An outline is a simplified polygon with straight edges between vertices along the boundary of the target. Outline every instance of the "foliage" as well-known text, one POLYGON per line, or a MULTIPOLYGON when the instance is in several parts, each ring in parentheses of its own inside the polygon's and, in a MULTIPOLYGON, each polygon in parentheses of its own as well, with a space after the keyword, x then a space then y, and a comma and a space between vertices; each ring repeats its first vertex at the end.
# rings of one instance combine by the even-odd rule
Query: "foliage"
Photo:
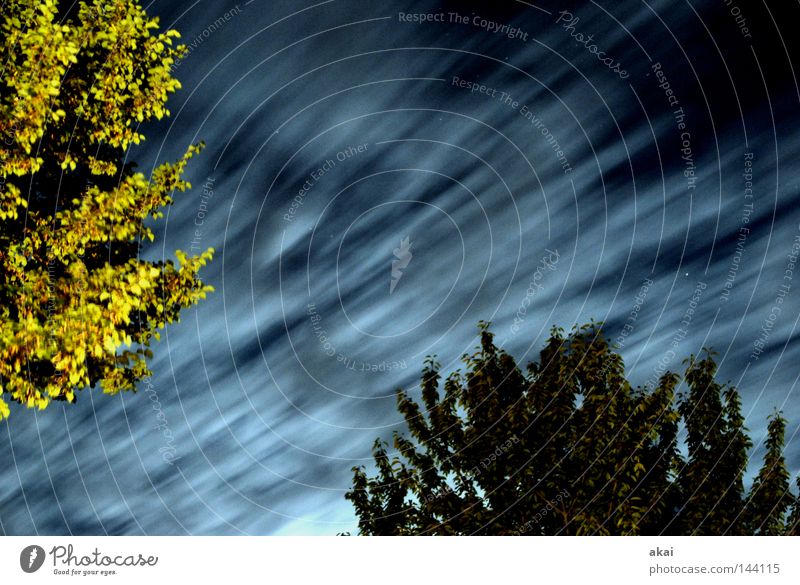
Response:
POLYGON ((346 495, 356 510, 361 534, 589 535, 728 534, 781 532, 790 497, 786 468, 781 453, 784 419, 772 418, 765 465, 748 497, 744 497, 743 476, 749 446, 737 391, 714 382, 716 367, 710 352, 702 359, 690 357, 684 378, 688 391, 675 396, 681 377, 667 372, 653 389, 633 388, 626 379, 623 362, 594 323, 568 333, 554 328, 537 361, 522 372, 511 356, 495 345, 487 324, 480 323, 480 347, 463 358, 466 372, 455 371, 442 380, 439 363, 428 357, 421 378, 421 404, 398 390, 398 409, 406 421, 411 437, 394 432, 393 446, 398 454, 390 456, 388 443, 376 440, 373 450, 377 475, 369 478, 364 467, 354 467, 353 488, 346 495), (685 459, 679 448, 679 423, 686 426, 685 459), (745 513, 745 501, 752 503, 752 512, 745 513))
MULTIPOLYGON (((796 479, 796 485, 798 493, 791 505, 791 510, 786 522, 786 535, 800 536, 800 475, 796 479)), ((791 494, 787 494, 787 499, 791 499, 791 494)))
POLYGON ((743 476, 747 461, 747 450, 752 446, 744 428, 739 397, 735 389, 723 387, 715 381, 716 364, 709 353, 703 360, 690 359, 685 378, 690 391, 680 397, 679 412, 686 427, 686 440, 689 456, 685 466, 680 471, 679 483, 684 497, 682 507, 675 513, 681 534, 743 534, 743 476))
POLYGON ((792 525, 783 522, 791 503, 791 494, 789 488, 790 475, 783 456, 783 450, 786 421, 778 412, 769 419, 767 439, 765 443, 766 449, 763 465, 753 484, 747 504, 747 520, 751 533, 765 535, 781 535, 792 525))
POLYGON ((149 375, 145 359, 151 356, 150 341, 168 323, 178 319, 180 310, 198 302, 212 289, 197 278, 197 272, 211 257, 213 249, 193 258, 177 251, 178 262, 148 262, 138 257, 142 241, 155 239, 144 220, 162 217, 161 209, 172 202, 171 193, 191 187, 181 176, 188 161, 203 145, 192 146, 178 162, 160 165, 149 179, 126 162, 127 148, 143 140, 139 124, 168 115, 165 105, 168 95, 180 87, 169 68, 186 49, 173 46, 177 31, 157 32, 158 24, 134 0, 99 0, 60 4, 53 0, 10 0, 4 3, 0 36, 3 70, 0 82, 0 360, 0 420, 10 413, 4 398, 43 410, 52 400, 75 401, 75 390, 100 383, 107 394, 132 389, 139 378, 149 375))

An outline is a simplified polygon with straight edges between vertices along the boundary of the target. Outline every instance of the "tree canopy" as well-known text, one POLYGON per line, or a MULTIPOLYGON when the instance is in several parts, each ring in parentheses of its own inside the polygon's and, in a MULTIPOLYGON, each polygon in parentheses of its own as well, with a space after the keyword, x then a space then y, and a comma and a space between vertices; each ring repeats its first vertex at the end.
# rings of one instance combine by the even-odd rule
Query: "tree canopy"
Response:
POLYGON ((624 362, 594 323, 568 333, 554 328, 537 361, 522 371, 510 354, 497 347, 487 324, 480 324, 481 343, 474 353, 463 357, 466 372, 454 371, 443 380, 436 359, 428 358, 421 376, 421 404, 399 389, 396 399, 411 436, 394 433, 392 456, 387 443, 377 439, 373 448, 376 476, 368 477, 365 467, 354 467, 353 488, 346 495, 355 508, 361 534, 520 535, 796 534, 799 502, 789 491, 789 476, 782 453, 785 422, 778 412, 771 417, 763 467, 749 493, 745 494, 744 477, 751 442, 747 435, 736 388, 715 382, 716 366, 711 353, 689 357, 683 378, 667 372, 654 388, 634 388, 625 377, 624 362))
POLYGON ((174 45, 177 31, 158 32, 158 22, 132 0, 57 2, 53 0, 8 0, 3 7, 0 42, 3 72, 0 78, 0 304, 0 420, 10 414, 6 399, 43 410, 52 400, 74 401, 76 390, 99 383, 106 394, 134 388, 136 381, 150 374, 145 360, 151 356, 150 342, 167 323, 177 320, 182 309, 196 303, 213 289, 200 281, 196 273, 212 257, 213 249, 192 257, 176 250, 177 261, 148 262, 139 257, 141 243, 155 239, 145 220, 161 218, 163 208, 172 202, 172 193, 191 187, 181 176, 188 161, 203 145, 192 145, 178 162, 161 164, 148 178, 126 159, 128 147, 143 140, 140 124, 169 115, 165 106, 168 96, 181 86, 169 70, 186 48, 174 45))

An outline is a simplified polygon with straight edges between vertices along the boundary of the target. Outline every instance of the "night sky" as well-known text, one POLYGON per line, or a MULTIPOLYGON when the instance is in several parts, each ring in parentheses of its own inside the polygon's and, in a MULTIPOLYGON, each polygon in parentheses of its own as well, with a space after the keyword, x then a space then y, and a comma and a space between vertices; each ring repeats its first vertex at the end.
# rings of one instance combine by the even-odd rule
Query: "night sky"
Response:
POLYGON ((394 389, 404 387, 415 397, 424 356, 436 354, 446 374, 477 344, 477 321, 491 321, 497 342, 524 364, 536 358, 551 328, 602 320, 609 337, 619 343, 632 382, 643 385, 666 369, 682 372, 684 359, 708 346, 718 352, 719 380, 738 386, 754 447, 749 479, 760 465, 767 416, 777 408, 788 418, 786 459, 793 476, 800 471, 800 408, 798 404, 800 289, 800 196, 800 94, 796 72, 798 5, 778 8, 763 2, 514 2, 215 1, 179 2, 162 0, 146 5, 164 27, 177 28, 190 51, 174 70, 183 87, 168 101, 172 116, 144 128, 149 139, 129 153, 145 174, 202 139, 208 146, 187 168, 192 186, 155 225, 158 238, 142 252, 152 260, 215 247, 215 258, 202 275, 217 291, 166 331, 154 349, 153 376, 134 393, 115 396, 84 390, 75 405, 53 404, 43 413, 12 406, 11 418, 0 425, 0 534, 331 534, 357 530, 354 512, 344 497, 355 465, 371 465, 370 445, 405 426, 395 407, 394 389))

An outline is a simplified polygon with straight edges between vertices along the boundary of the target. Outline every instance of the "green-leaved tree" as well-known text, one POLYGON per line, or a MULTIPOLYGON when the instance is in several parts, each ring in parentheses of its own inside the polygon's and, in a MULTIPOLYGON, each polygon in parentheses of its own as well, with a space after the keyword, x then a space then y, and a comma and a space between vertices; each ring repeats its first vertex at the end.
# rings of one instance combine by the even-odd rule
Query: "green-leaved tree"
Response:
POLYGON ((723 386, 715 381, 716 365, 710 352, 702 359, 690 358, 685 378, 689 390, 680 396, 678 409, 686 428, 687 463, 679 470, 678 482, 683 496, 681 507, 675 512, 674 520, 680 534, 717 535, 726 534, 743 534, 744 474, 747 462, 747 452, 751 445, 744 426, 739 396, 735 388, 723 386))
POLYGON ((790 492, 790 476, 783 453, 786 420, 778 412, 770 417, 765 445, 766 449, 762 466, 754 482, 747 503, 746 516, 750 533, 773 536, 784 534, 788 528, 785 522, 787 512, 792 504, 792 496, 790 492))
MULTIPOLYGON (((487 324, 480 324, 481 346, 471 355, 464 356, 465 372, 456 371, 443 380, 435 359, 427 359, 422 375, 420 403, 398 390, 398 406, 411 434, 394 433, 392 456, 387 443, 377 440, 374 445, 375 475, 370 477, 362 466, 354 468, 353 488, 345 496, 355 507, 361 534, 614 535, 782 533, 786 509, 792 500, 785 465, 779 455, 783 440, 782 418, 772 418, 765 465, 748 497, 742 485, 750 441, 746 434, 737 391, 714 382, 716 366, 710 352, 702 359, 690 357, 684 378, 688 391, 674 395, 681 378, 673 373, 664 374, 655 388, 635 388, 627 381, 621 356, 610 346, 598 325, 587 325, 568 334, 555 328, 536 361, 522 371, 511 356, 495 345, 487 324), (682 451, 678 440, 681 419, 686 427, 686 443, 682 451), (745 501, 752 503, 752 513, 745 510, 745 501)), ((797 531, 797 499, 786 525, 797 531)))

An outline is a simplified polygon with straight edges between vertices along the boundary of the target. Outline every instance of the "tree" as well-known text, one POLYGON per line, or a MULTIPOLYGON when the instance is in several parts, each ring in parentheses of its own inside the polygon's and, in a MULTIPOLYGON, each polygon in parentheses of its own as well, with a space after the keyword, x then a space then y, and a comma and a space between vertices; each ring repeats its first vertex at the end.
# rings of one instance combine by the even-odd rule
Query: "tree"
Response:
MULTIPOLYGON (((800 536, 800 475, 796 479, 796 484, 798 491, 798 495, 794 498, 786 524, 786 534, 793 536, 800 536)), ((792 499, 791 494, 787 494, 788 498, 786 499, 792 499)))
POLYGON ((213 249, 192 258, 177 250, 177 262, 148 262, 138 257, 142 242, 155 239, 145 220, 161 218, 163 208, 172 202, 171 194, 191 187, 181 176, 188 161, 203 145, 193 145, 178 162, 161 164, 148 179, 125 158, 128 147, 143 140, 139 124, 168 115, 165 104, 169 95, 181 86, 170 74, 170 67, 186 49, 173 46, 177 31, 157 32, 158 22, 132 0, 57 3, 53 0, 10 0, 4 4, 0 38, 3 72, 0 82, 0 355, 0 420, 10 414, 4 398, 43 410, 52 400, 74 401, 76 390, 99 383, 106 394, 134 388, 136 381, 150 374, 146 363, 151 339, 168 323, 178 320, 180 311, 196 303, 213 289, 200 281, 196 272, 211 259, 213 249))
POLYGON ((788 529, 785 523, 786 513, 791 504, 790 477, 783 454, 783 449, 786 420, 777 412, 769 418, 765 455, 763 465, 753 484, 747 503, 747 520, 751 533, 763 535, 781 535, 788 529))
POLYGON ((396 396, 411 437, 394 432, 393 446, 398 454, 390 456, 388 444, 378 439, 372 447, 377 475, 369 477, 364 467, 354 467, 353 487, 345 496, 355 507, 361 534, 576 534, 732 534, 741 532, 737 520, 743 508, 742 480, 749 440, 745 433, 737 391, 714 383, 716 368, 710 353, 702 360, 690 359, 685 375, 690 392, 675 397, 680 377, 669 372, 652 389, 633 388, 626 378, 622 359, 607 342, 599 325, 591 324, 566 334, 554 328, 538 359, 523 373, 511 356, 495 345, 487 323, 480 323, 480 346, 463 360, 466 371, 451 372, 443 382, 436 359, 428 358, 422 373, 420 403, 401 390, 396 396), (677 430, 682 417, 687 429, 688 460, 681 458, 677 430))
POLYGON ((680 395, 678 409, 686 427, 688 454, 687 464, 680 471, 679 483, 684 503, 675 515, 682 534, 743 534, 742 515, 744 503, 744 473, 747 461, 747 452, 751 445, 741 414, 741 403, 735 388, 722 386, 715 381, 716 365, 710 352, 702 359, 689 358, 685 379, 689 388, 688 393, 680 395))

